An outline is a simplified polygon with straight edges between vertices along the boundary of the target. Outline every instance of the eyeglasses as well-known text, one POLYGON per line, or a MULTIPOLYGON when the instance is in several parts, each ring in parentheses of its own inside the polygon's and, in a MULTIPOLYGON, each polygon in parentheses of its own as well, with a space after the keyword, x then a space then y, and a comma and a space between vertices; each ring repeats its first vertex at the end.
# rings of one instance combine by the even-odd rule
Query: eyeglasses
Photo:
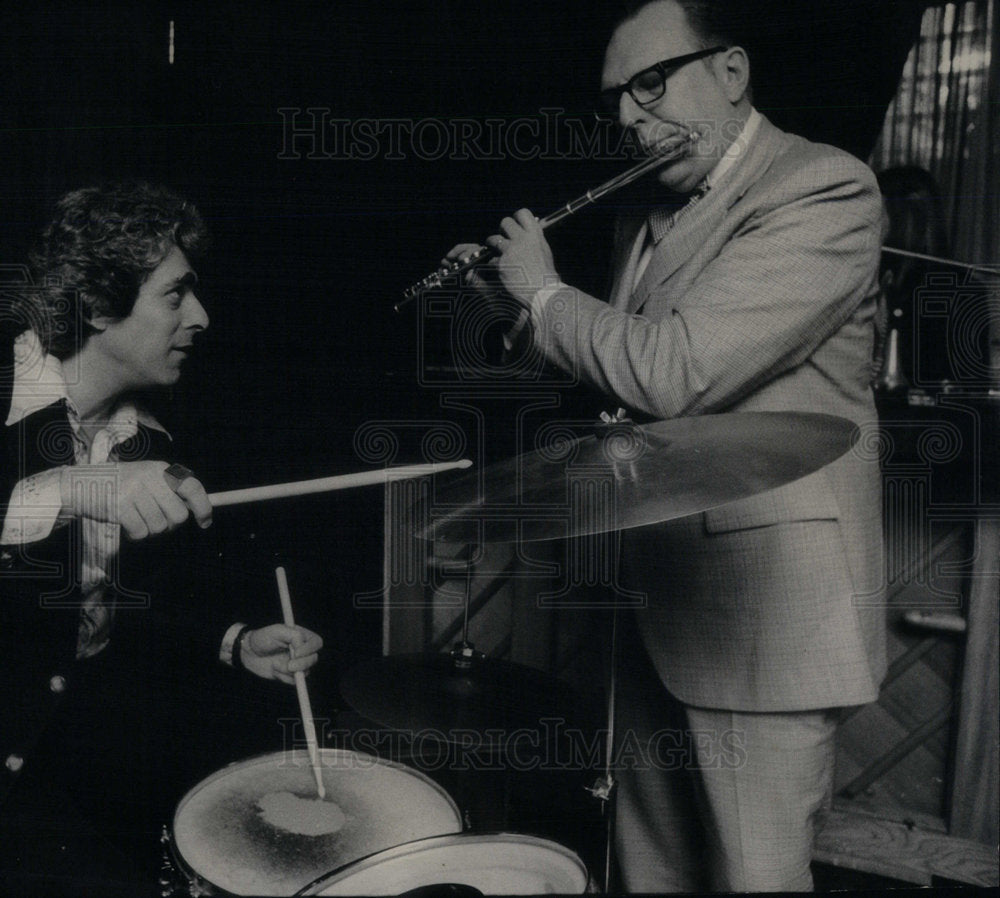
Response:
POLYGON ((599 97, 599 105, 594 114, 600 119, 618 119, 621 96, 627 91, 637 104, 644 107, 660 99, 665 93, 666 79, 678 69, 689 63, 729 49, 723 45, 709 48, 661 61, 635 74, 624 84, 601 91, 599 97))

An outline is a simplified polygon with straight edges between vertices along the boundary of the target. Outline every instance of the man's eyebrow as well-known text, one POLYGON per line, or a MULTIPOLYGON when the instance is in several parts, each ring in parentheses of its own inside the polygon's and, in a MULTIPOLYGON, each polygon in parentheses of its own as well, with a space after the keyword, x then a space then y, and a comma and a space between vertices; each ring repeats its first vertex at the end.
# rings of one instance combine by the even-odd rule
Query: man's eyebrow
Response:
POLYGON ((194 271, 190 270, 182 275, 170 281, 165 284, 165 289, 169 290, 181 285, 188 286, 193 286, 197 284, 198 280, 198 276, 194 271))

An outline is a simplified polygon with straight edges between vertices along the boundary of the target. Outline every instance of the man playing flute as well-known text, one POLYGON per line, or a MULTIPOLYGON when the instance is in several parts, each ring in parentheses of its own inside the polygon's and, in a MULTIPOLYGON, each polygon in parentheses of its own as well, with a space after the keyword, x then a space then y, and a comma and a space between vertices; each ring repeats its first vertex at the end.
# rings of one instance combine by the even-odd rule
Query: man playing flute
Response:
POLYGON ((4 303, 0 349, 3 428, 0 498, 0 682, 3 699, 0 745, 0 877, 28 892, 93 882, 134 895, 137 883, 153 884, 158 873, 159 831, 179 797, 169 765, 213 739, 211 717, 227 710, 211 703, 194 708, 172 691, 215 660, 285 683, 314 664, 323 640, 308 629, 277 624, 254 629, 236 622, 215 594, 183 595, 178 605, 157 595, 155 581, 183 580, 196 567, 187 548, 206 537, 196 529, 210 526, 213 512, 202 484, 184 468, 170 467, 177 454, 166 431, 142 403, 143 395, 178 383, 185 362, 210 321, 196 294, 197 278, 192 266, 206 246, 206 227, 193 205, 161 188, 139 183, 76 190, 62 198, 33 258, 33 287, 4 303), (196 736, 186 745, 180 720, 186 720, 196 736))
MULTIPOLYGON (((792 411, 825 412, 865 425, 878 421, 869 384, 880 240, 880 197, 872 171, 847 153, 778 130, 750 102, 750 65, 728 3, 705 0, 655 0, 633 6, 614 31, 605 54, 601 88, 603 108, 649 152, 678 133, 695 136, 689 153, 659 169, 649 184, 647 210, 618 222, 614 286, 606 302, 563 283, 536 217, 522 208, 485 242, 494 249, 493 274, 523 309, 517 343, 532 344, 548 363, 573 373, 637 418, 647 420, 726 412, 792 411)), ((814 814, 830 799, 838 709, 875 700, 885 668, 880 479, 875 454, 852 451, 822 470, 789 485, 694 516, 622 533, 622 581, 646 594, 646 606, 633 614, 636 649, 621 651, 618 730, 651 749, 644 760, 618 771, 616 843, 622 888, 640 892, 809 890, 814 814), (679 734, 688 739, 687 761, 655 751, 679 734)), ((477 247, 462 243, 446 256, 449 263, 466 258, 477 247)), ((473 270, 467 278, 485 292, 496 287, 473 270)))

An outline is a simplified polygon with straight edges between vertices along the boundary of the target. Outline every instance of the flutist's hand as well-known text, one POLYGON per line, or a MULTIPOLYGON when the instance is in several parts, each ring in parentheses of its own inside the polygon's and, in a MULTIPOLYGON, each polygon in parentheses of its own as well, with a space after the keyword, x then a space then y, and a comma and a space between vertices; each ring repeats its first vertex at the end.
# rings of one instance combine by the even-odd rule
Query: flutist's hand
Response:
POLYGON ((488 237, 486 242, 497 254, 492 263, 505 290, 524 306, 530 308, 532 299, 539 290, 559 282, 559 276, 555 268, 552 253, 538 219, 528 209, 520 209, 511 217, 505 217, 500 224, 501 234, 488 237))
MULTIPOLYGON (((474 288, 484 295, 497 293, 500 288, 495 274, 486 263, 468 270, 463 276, 463 280, 466 285, 474 288)), ((453 247, 440 262, 443 270, 453 263, 458 262, 464 264, 477 252, 484 249, 480 244, 462 243, 453 247)))
MULTIPOLYGON (((500 225, 501 233, 487 238, 486 243, 497 255, 487 264, 473 269, 466 274, 466 283, 485 293, 495 293, 498 285, 525 307, 530 307, 532 298, 542 287, 551 286, 559 281, 551 251, 538 220, 530 210, 521 209, 511 217, 504 218, 500 225)), ((463 261, 480 247, 475 244, 459 244, 446 255, 445 262, 463 261)))

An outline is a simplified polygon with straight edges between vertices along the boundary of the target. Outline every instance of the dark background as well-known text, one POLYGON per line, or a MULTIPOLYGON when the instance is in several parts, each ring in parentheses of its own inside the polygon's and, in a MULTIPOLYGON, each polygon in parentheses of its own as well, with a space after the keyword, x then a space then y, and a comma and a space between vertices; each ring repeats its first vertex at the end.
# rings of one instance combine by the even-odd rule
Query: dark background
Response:
MULTIPOLYGON (((212 325, 164 417, 210 490, 365 470, 378 461, 354 450, 354 434, 365 422, 454 420, 468 429, 470 417, 441 408, 440 395, 478 389, 427 383, 428 364, 445 371, 451 362, 449 326, 411 309, 397 316, 391 309, 404 287, 430 271, 450 245, 492 234, 500 217, 523 205, 543 214, 622 169, 615 160, 572 157, 529 160, 419 159, 404 145, 404 159, 351 160, 328 145, 335 158, 281 159, 284 130, 279 108, 328 108, 330 119, 535 118, 543 107, 585 117, 598 82, 604 43, 617 13, 615 4, 493 2, 479 6, 445 0, 419 0, 404 4, 138 3, 93 9, 71 2, 26 4, 4 13, 0 44, 3 89, 0 183, 0 264, 21 264, 53 201, 68 189, 128 175, 165 183, 197 202, 214 234, 213 253, 199 268, 212 325), (176 60, 168 66, 168 22, 175 20, 176 60)), ((757 106, 781 127, 841 146, 864 158, 871 149, 924 5, 894 0, 839 0, 823 4, 782 1, 746 3, 757 106)), ((302 621, 324 632, 334 656, 379 651, 377 614, 351 614, 347 595, 378 588, 381 578, 381 491, 373 488, 325 497, 217 511, 216 525, 241 588, 252 589, 276 557, 287 562, 302 621)), ((574 218, 551 236, 564 279, 599 293, 606 274, 611 216, 622 197, 574 218)), ((486 459, 515 450, 501 401, 488 404, 486 459)), ((592 416, 601 406, 567 387, 561 414, 577 407, 592 416)), ((405 437, 393 463, 423 461, 419 446, 405 437)), ((289 155, 305 156, 310 147, 300 138, 289 155)))

